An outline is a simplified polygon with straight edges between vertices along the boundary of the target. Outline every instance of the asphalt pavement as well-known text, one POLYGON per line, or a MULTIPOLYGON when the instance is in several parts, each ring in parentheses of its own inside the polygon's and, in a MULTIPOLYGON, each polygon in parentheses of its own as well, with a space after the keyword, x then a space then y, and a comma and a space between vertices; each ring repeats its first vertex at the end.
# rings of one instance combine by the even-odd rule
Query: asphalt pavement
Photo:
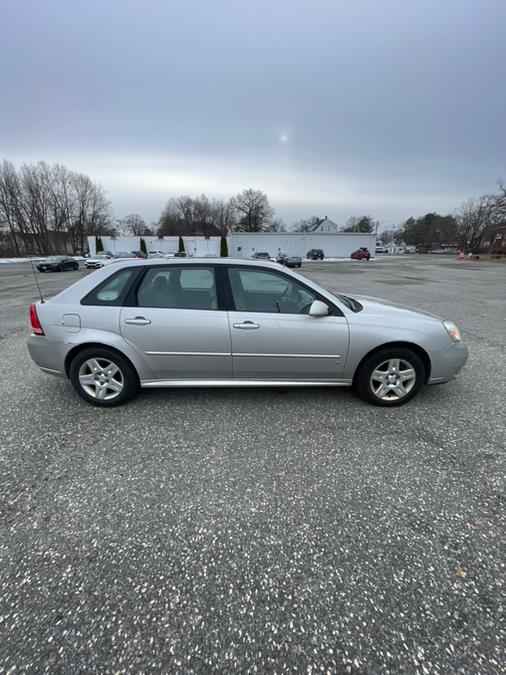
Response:
MULTIPOLYGON (((506 427, 505 406, 506 264, 407 256, 366 262, 304 263, 301 272, 332 290, 383 297, 437 313, 458 323, 471 351, 468 364, 457 381, 428 389, 399 409, 373 408, 346 389, 237 389, 146 390, 125 407, 108 410, 94 409, 75 395, 68 382, 41 373, 30 360, 25 345, 27 304, 38 295, 27 265, 0 265, 0 673, 215 673, 498 673, 506 671, 506 427)), ((39 275, 46 294, 52 294, 86 272, 39 275)))

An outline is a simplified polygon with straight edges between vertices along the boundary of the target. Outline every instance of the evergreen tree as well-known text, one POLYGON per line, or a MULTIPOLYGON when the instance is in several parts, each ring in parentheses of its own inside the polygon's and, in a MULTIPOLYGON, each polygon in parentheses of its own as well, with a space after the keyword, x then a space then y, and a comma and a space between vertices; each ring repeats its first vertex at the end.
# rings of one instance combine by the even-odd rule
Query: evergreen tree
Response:
POLYGON ((220 245, 220 256, 223 257, 228 257, 228 247, 227 240, 225 236, 221 236, 220 245))
POLYGON ((180 234, 179 239, 178 249, 180 253, 184 253, 185 252, 185 248, 184 241, 181 235, 180 234))
POLYGON ((103 252, 104 250, 103 244, 100 236, 96 236, 95 239, 96 239, 95 243, 96 253, 103 252))
POLYGON ((143 237, 141 237, 140 240, 140 251, 146 255, 147 257, 147 250, 145 241, 143 237))

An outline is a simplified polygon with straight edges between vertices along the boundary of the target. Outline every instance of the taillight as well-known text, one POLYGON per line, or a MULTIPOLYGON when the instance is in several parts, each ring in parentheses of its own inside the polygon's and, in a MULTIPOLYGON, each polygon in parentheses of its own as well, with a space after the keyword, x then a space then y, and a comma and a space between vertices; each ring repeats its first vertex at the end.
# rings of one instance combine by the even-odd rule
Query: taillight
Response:
POLYGON ((35 304, 30 304, 30 319, 32 330, 35 335, 44 335, 44 332, 39 320, 37 313, 35 304))

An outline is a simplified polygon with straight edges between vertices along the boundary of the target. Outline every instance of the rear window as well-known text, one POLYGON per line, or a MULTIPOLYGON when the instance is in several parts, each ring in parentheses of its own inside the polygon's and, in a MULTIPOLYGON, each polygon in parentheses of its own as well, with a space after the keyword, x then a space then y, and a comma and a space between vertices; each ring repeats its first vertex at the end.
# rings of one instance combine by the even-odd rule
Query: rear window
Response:
POLYGON ((155 267, 148 270, 144 276, 137 292, 137 303, 139 307, 146 307, 172 309, 193 309, 214 310, 218 309, 217 294, 214 269, 206 267, 177 267, 172 265, 166 268, 155 267))
POLYGON ((125 298, 133 276, 137 270, 133 268, 129 268, 118 271, 95 288, 82 299, 81 304, 86 305, 119 306, 123 304, 125 298))

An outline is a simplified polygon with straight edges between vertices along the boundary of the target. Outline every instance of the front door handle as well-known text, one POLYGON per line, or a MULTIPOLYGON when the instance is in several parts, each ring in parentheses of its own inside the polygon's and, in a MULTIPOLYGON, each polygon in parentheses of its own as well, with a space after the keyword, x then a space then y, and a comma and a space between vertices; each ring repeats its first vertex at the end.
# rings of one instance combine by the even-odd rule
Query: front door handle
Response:
POLYGON ((239 323, 235 323, 234 322, 233 327, 237 329, 244 329, 246 330, 257 329, 261 326, 260 325, 252 321, 246 321, 239 323))
POLYGON ((151 324, 151 320, 145 318, 141 316, 138 316, 134 318, 126 318, 125 321, 126 324, 143 326, 151 324))

